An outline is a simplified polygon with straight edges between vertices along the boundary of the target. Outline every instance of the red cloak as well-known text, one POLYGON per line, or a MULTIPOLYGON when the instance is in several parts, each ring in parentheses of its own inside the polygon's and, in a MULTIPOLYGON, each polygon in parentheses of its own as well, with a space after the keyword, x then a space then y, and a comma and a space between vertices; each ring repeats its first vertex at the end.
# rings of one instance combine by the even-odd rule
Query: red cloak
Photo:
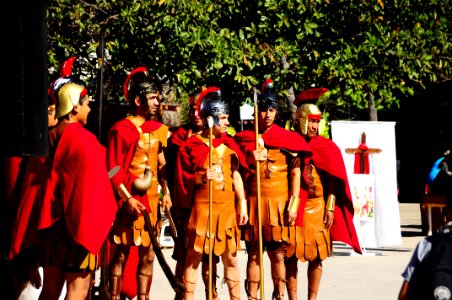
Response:
POLYGON ((56 221, 52 215, 52 202, 60 200, 64 211, 64 216, 68 232, 72 239, 84 247, 93 254, 97 254, 106 239, 112 225, 117 210, 117 206, 108 176, 106 164, 105 149, 98 141, 96 137, 79 123, 60 124, 53 131, 61 125, 66 127, 62 132, 55 153, 50 178, 47 183, 42 212, 39 224, 39 229, 47 228, 56 221), (54 199, 54 191, 58 186, 60 197, 54 199))
MULTIPOLYGON (((125 185, 128 191, 132 191, 132 184, 138 177, 132 174, 129 170, 131 164, 134 157, 137 145, 140 138, 139 133, 135 125, 128 119, 124 119, 115 123, 109 131, 108 135, 107 154, 107 166, 109 170, 117 166, 120 166, 120 170, 111 179, 111 183, 115 192, 117 191, 119 186, 121 183, 125 185)), ((147 120, 140 126, 143 132, 143 133, 152 132, 159 128, 164 124, 153 120, 147 120)), ((140 201, 148 208, 147 194, 141 196, 137 195, 133 195, 135 199, 147 198, 140 201)), ((117 198, 121 205, 122 201, 117 194, 117 198)))
POLYGON ((22 251, 31 246, 35 245, 39 242, 38 227, 39 215, 44 195, 45 184, 50 174, 50 159, 47 157, 29 157, 27 163, 21 184, 21 195, 19 199, 14 225, 12 229, 12 237, 9 258, 11 259, 22 251))
POLYGON ((334 214, 334 221, 330 231, 332 240, 343 242, 351 246, 356 253, 362 254, 353 221, 354 210, 352 198, 345 166, 340 149, 332 140, 318 136, 309 140, 309 145, 312 149, 314 166, 328 173, 329 178, 326 180, 337 180, 337 191, 335 192, 336 200, 336 206, 334 214))
MULTIPOLYGON (((311 150, 304 138, 297 133, 292 131, 289 131, 275 124, 273 124, 262 136, 265 147, 284 149, 289 151, 298 153, 305 160, 311 156, 311 150)), ((240 147, 248 159, 254 160, 253 150, 256 150, 256 143, 255 130, 249 129, 236 134, 235 138, 240 147)), ((302 185, 300 191, 299 198, 300 196, 300 203, 299 210, 304 211, 308 194, 306 187, 306 185, 302 185)), ((298 226, 302 226, 303 222, 303 214, 298 212, 296 224, 298 226)), ((303 179, 306 181, 305 173, 303 172, 303 179)))
MULTIPOLYGON (((185 208, 191 208, 192 202, 192 198, 197 171, 207 158, 209 151, 209 147, 196 136, 192 136, 182 144, 179 150, 176 163, 175 184, 179 188, 175 190, 175 199, 180 199, 178 207, 185 208)), ((222 134, 221 136, 213 139, 212 142, 212 146, 216 148, 222 144, 224 144, 231 149, 236 152, 239 159, 240 164, 244 169, 244 171, 248 170, 248 166, 243 155, 238 146, 232 138, 226 134, 222 134)))

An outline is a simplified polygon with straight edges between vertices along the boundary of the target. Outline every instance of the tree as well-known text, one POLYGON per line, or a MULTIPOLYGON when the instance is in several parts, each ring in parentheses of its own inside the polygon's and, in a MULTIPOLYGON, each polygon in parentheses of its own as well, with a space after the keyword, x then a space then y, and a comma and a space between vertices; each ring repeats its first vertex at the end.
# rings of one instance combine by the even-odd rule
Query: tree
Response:
POLYGON ((407 96, 418 94, 428 85, 451 80, 451 50, 449 17, 452 13, 451 0, 347 1, 318 0, 210 1, 153 1, 95 0, 80 2, 65 0, 49 0, 48 5, 49 64, 56 69, 65 58, 73 54, 85 56, 95 52, 100 40, 104 39, 109 58, 105 63, 105 97, 110 104, 121 100, 121 86, 125 77, 125 71, 140 65, 146 65, 155 73, 167 75, 176 88, 179 97, 196 94, 200 86, 219 85, 235 106, 251 100, 253 87, 259 87, 265 78, 273 78, 276 84, 275 92, 286 100, 282 107, 290 108, 291 92, 298 93, 312 85, 326 87, 331 90, 327 101, 323 103, 334 119, 365 119, 362 112, 370 112, 369 119, 376 120, 378 112, 398 107, 407 96))

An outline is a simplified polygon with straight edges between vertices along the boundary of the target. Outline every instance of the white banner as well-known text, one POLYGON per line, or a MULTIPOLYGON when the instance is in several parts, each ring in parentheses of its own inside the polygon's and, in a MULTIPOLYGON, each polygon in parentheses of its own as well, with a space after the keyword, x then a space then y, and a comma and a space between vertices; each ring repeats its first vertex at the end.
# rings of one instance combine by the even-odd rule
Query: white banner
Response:
POLYGON ((346 167, 355 208, 355 225, 362 247, 381 247, 402 245, 399 208, 397 194, 397 176, 395 134, 395 122, 347 121, 331 121, 331 127, 333 140, 341 150, 346 167), (369 154, 369 175, 354 174, 355 155, 351 153, 346 153, 344 149, 356 149, 360 146, 363 131, 366 136, 366 144, 369 149, 381 149, 379 153, 369 154), (368 199, 361 199, 363 195, 368 199))

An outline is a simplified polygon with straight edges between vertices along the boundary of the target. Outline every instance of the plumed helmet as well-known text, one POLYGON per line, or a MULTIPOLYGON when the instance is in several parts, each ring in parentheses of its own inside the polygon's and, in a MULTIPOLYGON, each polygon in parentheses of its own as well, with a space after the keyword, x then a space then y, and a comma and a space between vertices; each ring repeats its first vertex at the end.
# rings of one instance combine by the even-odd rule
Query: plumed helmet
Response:
POLYGON ((229 108, 228 104, 223 101, 221 96, 221 90, 217 87, 210 87, 201 92, 198 98, 197 104, 197 108, 203 121, 205 127, 207 127, 207 117, 211 116, 213 117, 214 125, 219 125, 219 115, 224 114, 229 114, 229 108))
POLYGON ((58 93, 58 101, 56 110, 55 117, 56 118, 66 115, 71 112, 75 105, 77 105, 88 93, 87 89, 83 86, 73 83, 65 83, 60 89, 58 93))
POLYGON ((273 81, 272 79, 268 79, 263 83, 262 87, 262 91, 257 98, 259 111, 268 110, 266 109, 272 108, 277 109, 277 96, 270 92, 273 87, 273 81))
POLYGON ((126 102, 129 102, 130 99, 134 99, 137 96, 145 95, 148 93, 156 93, 159 91, 157 81, 153 77, 149 75, 149 70, 145 67, 139 67, 129 72, 123 86, 123 90, 126 102))
MULTIPOLYGON (((298 125, 302 134, 306 136, 308 129, 308 123, 309 119, 312 119, 321 120, 322 116, 322 114, 320 110, 317 105, 309 103, 305 104, 303 104, 299 106, 296 112, 296 122, 298 125)), ((319 130, 318 134, 320 135, 323 130, 322 126, 319 126, 319 130)))
POLYGON ((58 93, 62 86, 67 83, 71 82, 75 83, 79 83, 80 81, 77 74, 74 74, 74 64, 76 64, 77 58, 76 56, 71 56, 63 63, 60 72, 60 77, 53 81, 49 86, 48 90, 47 90, 49 98, 53 101, 53 104, 58 105, 58 93))

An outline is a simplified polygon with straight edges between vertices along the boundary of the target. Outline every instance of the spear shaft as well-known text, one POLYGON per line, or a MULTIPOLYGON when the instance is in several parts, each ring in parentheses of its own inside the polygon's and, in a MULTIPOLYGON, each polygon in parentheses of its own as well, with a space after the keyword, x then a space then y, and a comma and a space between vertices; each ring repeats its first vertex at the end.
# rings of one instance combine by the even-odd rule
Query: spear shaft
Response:
MULTIPOLYGON (((209 229, 208 227, 209 233, 209 277, 208 296, 208 300, 212 300, 213 296, 212 284, 213 280, 212 275, 213 265, 212 261, 213 261, 212 247, 213 243, 212 230, 212 207, 213 185, 212 180, 208 180, 209 194, 209 229)), ((212 169, 213 164, 212 157, 213 147, 212 143, 213 137, 213 120, 210 115, 207 120, 209 128, 209 169, 212 169)))
MULTIPOLYGON (((260 163, 258 160, 256 163, 256 193, 258 213, 257 212, 258 218, 258 234, 259 254, 260 276, 260 293, 261 299, 265 299, 264 292, 264 279, 263 256, 263 249, 262 226, 261 203, 260 175, 260 163)), ((258 115, 257 95, 255 91, 254 96, 254 116, 255 134, 256 150, 258 149, 259 145, 258 115)))

